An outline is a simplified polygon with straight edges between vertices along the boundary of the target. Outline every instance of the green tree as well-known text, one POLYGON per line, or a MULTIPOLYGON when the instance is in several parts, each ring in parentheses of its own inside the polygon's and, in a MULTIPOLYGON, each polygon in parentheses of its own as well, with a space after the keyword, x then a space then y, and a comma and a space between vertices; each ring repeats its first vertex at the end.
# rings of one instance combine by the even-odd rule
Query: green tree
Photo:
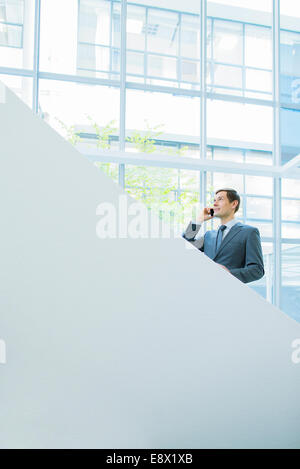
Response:
POLYGON ((110 144, 110 140, 111 136, 117 132, 117 127, 115 127, 116 121, 117 120, 112 120, 106 125, 102 128, 99 127, 99 126, 94 120, 91 116, 87 115, 87 118, 90 122, 95 131, 97 139, 97 148, 105 149, 109 149, 111 145, 110 144))
POLYGON ((145 121, 147 130, 143 132, 138 131, 134 131, 131 136, 127 137, 126 140, 128 142, 134 144, 134 148, 135 148, 140 152, 147 153, 151 153, 156 150, 155 141, 154 139, 156 139, 163 133, 162 128, 165 126, 162 124, 157 125, 153 127, 149 125, 149 122, 146 118, 145 121))

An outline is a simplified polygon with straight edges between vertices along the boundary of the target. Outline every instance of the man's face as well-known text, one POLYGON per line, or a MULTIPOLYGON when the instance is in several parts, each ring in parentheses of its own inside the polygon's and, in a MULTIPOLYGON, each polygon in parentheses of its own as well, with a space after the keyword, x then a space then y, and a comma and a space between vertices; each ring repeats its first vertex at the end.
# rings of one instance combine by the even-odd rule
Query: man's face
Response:
POLYGON ((216 194, 214 200, 214 216, 221 218, 224 217, 232 215, 234 213, 234 209, 236 204, 236 201, 230 202, 228 199, 226 191, 221 191, 216 194))

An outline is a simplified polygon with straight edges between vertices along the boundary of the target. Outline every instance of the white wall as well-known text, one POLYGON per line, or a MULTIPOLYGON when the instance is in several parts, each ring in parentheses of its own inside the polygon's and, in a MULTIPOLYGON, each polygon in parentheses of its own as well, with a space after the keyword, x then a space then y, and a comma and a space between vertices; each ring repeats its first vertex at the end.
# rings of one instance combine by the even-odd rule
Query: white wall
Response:
POLYGON ((0 106, 0 212, 1 216, 0 271, 0 338, 6 343, 6 364, 0 364, 0 447, 51 448, 78 447, 131 448, 300 447, 300 364, 292 362, 292 342, 300 336, 300 325, 266 302, 249 288, 227 273, 196 249, 187 249, 184 239, 158 240, 141 239, 101 240, 96 236, 96 207, 103 201, 117 202, 121 190, 26 107, 17 97, 7 90, 0 106))

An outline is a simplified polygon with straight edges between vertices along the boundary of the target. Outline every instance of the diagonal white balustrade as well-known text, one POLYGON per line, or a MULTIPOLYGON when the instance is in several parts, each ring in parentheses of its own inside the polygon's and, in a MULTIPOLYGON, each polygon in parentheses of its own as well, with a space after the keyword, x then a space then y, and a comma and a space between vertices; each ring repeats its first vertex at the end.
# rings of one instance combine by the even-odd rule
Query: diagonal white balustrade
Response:
POLYGON ((96 234, 96 207, 104 201, 118 205, 121 189, 82 156, 33 113, 10 91, 2 87, 0 107, 0 227, 0 448, 193 448, 300 447, 300 325, 270 304, 194 248, 188 250, 184 239, 99 239, 96 234))

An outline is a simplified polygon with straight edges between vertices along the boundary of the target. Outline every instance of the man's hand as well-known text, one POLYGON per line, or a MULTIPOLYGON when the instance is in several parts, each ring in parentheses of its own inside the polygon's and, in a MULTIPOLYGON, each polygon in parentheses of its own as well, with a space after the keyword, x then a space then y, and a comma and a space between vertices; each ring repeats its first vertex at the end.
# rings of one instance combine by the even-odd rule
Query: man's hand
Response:
POLYGON ((204 220, 205 221, 209 220, 213 218, 210 213, 210 208, 205 207, 202 212, 198 215, 196 221, 201 224, 204 220))
POLYGON ((231 271, 226 267, 223 265, 217 263, 220 267, 229 272, 231 271))

